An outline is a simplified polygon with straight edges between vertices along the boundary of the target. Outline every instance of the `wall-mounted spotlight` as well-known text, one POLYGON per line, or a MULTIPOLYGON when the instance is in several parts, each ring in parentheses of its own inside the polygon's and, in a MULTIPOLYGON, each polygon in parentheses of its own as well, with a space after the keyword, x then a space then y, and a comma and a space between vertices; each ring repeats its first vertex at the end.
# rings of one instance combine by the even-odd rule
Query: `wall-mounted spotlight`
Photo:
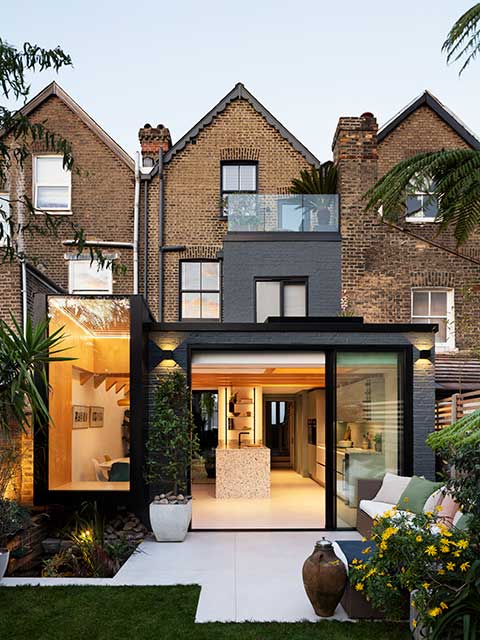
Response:
POLYGON ((430 348, 428 349, 420 349, 419 352, 419 359, 424 360, 431 360, 432 354, 432 349, 430 348))

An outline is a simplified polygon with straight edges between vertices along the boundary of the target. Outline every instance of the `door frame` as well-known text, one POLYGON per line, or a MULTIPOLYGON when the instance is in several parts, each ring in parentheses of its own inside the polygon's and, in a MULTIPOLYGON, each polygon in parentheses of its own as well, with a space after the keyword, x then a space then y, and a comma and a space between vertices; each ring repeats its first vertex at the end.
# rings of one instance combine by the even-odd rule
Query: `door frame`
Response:
MULTIPOLYGON (((186 345, 187 355, 186 362, 187 382, 191 387, 191 372, 192 356, 194 351, 310 351, 323 352, 325 356, 325 433, 326 455, 325 510, 325 530, 354 530, 350 528, 336 527, 336 369, 336 357, 338 352, 386 352, 400 354, 399 379, 404 405, 403 445, 399 467, 399 474, 410 476, 413 472, 413 347, 412 343, 396 345, 389 344, 363 345, 306 344, 301 342, 293 346, 268 343, 214 343, 192 341, 186 345)), ((290 528, 284 530, 303 530, 290 528)), ((213 339, 219 339, 217 334, 213 339)), ((189 491, 191 490, 189 477, 189 491)))

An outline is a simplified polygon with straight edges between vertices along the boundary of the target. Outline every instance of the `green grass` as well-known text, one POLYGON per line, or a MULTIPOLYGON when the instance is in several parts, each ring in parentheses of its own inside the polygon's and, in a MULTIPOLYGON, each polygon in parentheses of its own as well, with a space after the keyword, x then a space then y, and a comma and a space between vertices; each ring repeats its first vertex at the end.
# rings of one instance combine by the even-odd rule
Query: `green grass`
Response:
POLYGON ((175 640, 189 639, 208 640, 224 639, 259 640, 267 639, 284 640, 303 639, 328 640, 405 640, 411 637, 405 625, 378 622, 346 623, 339 622, 301 623, 224 623, 193 624, 200 590, 198 586, 148 587, 98 587, 94 586, 46 587, 0 587, 0 635, 3 640, 175 640))

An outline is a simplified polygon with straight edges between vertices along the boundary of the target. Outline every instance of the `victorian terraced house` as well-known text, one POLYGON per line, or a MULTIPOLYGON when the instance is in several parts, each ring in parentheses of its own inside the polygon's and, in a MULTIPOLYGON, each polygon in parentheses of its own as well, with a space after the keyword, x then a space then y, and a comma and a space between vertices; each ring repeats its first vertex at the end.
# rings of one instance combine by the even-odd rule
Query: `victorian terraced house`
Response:
POLYGON ((383 477, 385 471, 433 476, 435 461, 424 439, 434 427, 435 397, 480 387, 476 359, 470 354, 476 346, 477 291, 480 260, 476 237, 459 250, 448 232, 437 236, 434 202, 428 196, 428 186, 408 201, 405 217, 394 226, 386 225, 378 212, 365 212, 363 194, 394 163, 417 152, 450 147, 480 147, 474 135, 428 91, 379 130, 373 114, 340 118, 331 146, 339 174, 337 193, 291 195, 291 180, 320 161, 240 83, 173 145, 167 127, 145 125, 139 132, 142 156, 139 166, 55 83, 25 107, 31 118, 48 118, 49 126, 71 140, 79 163, 89 169, 83 177, 63 171, 60 159, 36 148, 23 172, 15 171, 4 189, 14 217, 19 215, 15 194, 31 189, 37 206, 71 218, 86 229, 88 241, 128 267, 126 276, 113 276, 76 253, 67 234, 47 248, 37 240, 37 267, 2 265, 0 275, 10 297, 1 308, 51 318, 51 327, 65 326, 75 360, 50 366, 50 409, 56 426, 35 435, 35 503, 103 498, 133 505, 140 513, 149 501, 143 475, 152 392, 158 377, 178 368, 185 372, 192 390, 192 409, 203 452, 190 473, 194 529, 277 529, 354 527, 356 517, 358 479, 383 477))

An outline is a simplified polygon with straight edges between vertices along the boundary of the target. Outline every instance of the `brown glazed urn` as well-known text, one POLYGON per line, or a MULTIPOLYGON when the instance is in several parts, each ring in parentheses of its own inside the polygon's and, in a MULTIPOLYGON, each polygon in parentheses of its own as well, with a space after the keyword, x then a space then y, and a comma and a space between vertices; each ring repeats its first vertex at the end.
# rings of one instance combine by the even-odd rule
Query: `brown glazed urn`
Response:
POLYGON ((341 599, 346 585, 347 575, 344 564, 335 554, 332 543, 323 538, 316 543, 312 554, 305 561, 302 570, 304 586, 308 597, 317 615, 323 617, 333 616, 336 608, 341 599))

